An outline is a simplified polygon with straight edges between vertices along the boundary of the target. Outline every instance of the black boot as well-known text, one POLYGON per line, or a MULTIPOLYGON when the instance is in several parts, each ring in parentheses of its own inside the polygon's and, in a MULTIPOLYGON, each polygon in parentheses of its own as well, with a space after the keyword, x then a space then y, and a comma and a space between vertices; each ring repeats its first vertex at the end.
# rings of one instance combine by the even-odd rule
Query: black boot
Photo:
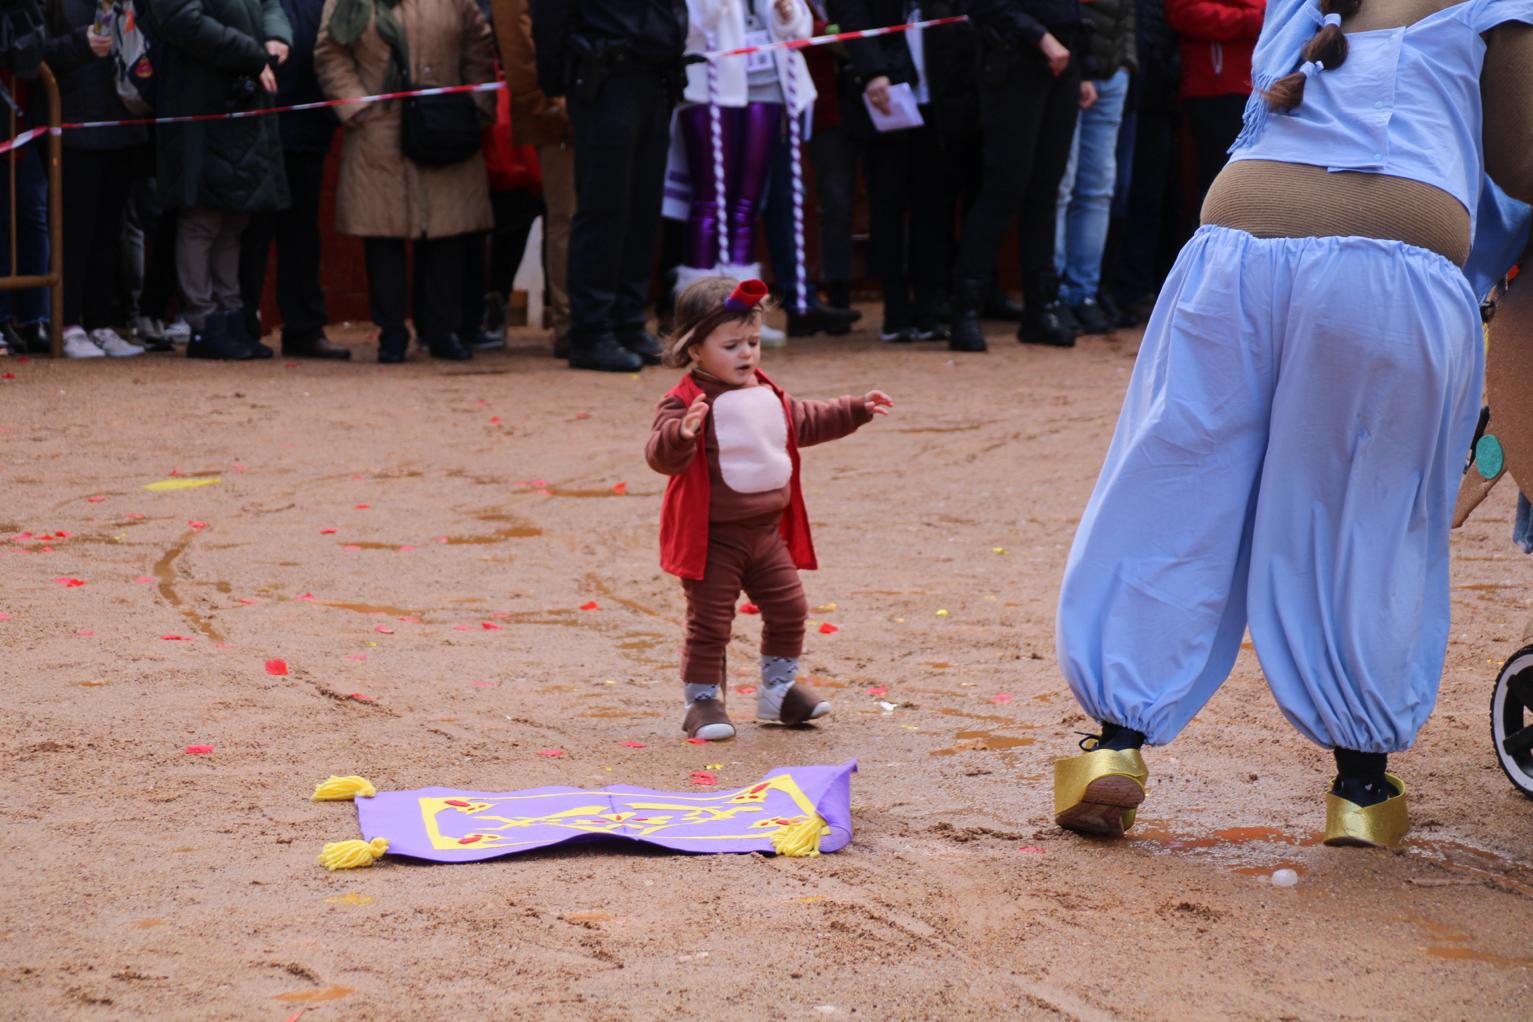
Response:
POLYGON ((284 357, 296 357, 339 360, 349 360, 352 356, 350 349, 334 344, 322 333, 305 338, 290 337, 284 334, 281 343, 281 351, 284 357))
POLYGON ((432 358, 455 361, 465 361, 473 358, 473 352, 463 344, 457 334, 450 332, 431 338, 428 344, 429 352, 432 358))
POLYGON ((826 281, 823 286, 826 294, 826 305, 831 308, 845 311, 851 314, 851 322, 855 323, 861 319, 862 315, 860 311, 851 308, 850 285, 848 281, 826 281))
POLYGON ((219 311, 206 316, 202 330, 193 332, 186 349, 186 357, 222 360, 250 360, 256 357, 254 350, 239 337, 230 330, 230 319, 238 319, 239 314, 219 311))
POLYGON ((1083 335, 1104 335, 1111 334, 1115 328, 1112 320, 1096 300, 1089 298, 1085 301, 1069 307, 1083 335))
POLYGON ((254 359, 269 359, 274 357, 274 351, 263 343, 252 329, 243 310, 233 310, 223 313, 229 334, 250 352, 248 357, 254 359))
POLYGON ((1361 807, 1365 807, 1386 801, 1398 793, 1386 777, 1387 753, 1368 753, 1337 748, 1333 752, 1337 767, 1337 773, 1331 792, 1361 807))
POLYGON ((568 361, 572 368, 614 372, 637 372, 643 367, 643 360, 639 355, 622 346, 612 333, 604 333, 594 336, 572 337, 568 361))
POLYGON ((957 352, 985 352, 987 347, 980 320, 980 308, 991 288, 989 281, 960 281, 955 284, 953 300, 952 328, 949 340, 949 350, 957 352))
POLYGON ((639 357, 644 365, 660 365, 665 351, 657 339, 641 326, 638 330, 624 332, 618 335, 617 340, 623 348, 639 357))
POLYGON ((1018 342, 1071 348, 1080 330, 1069 309, 1058 297, 1058 280, 1050 273, 1040 275, 1035 279, 1024 279, 1024 312, 1017 333, 1018 342))
POLYGON ((859 311, 827 305, 813 300, 801 315, 789 309, 787 333, 791 337, 809 336, 822 332, 833 337, 849 334, 853 324, 862 317, 859 311))
POLYGON ((383 364, 399 364, 405 362, 410 338, 408 332, 401 330, 397 335, 391 335, 386 331, 380 333, 378 353, 378 363, 383 364))

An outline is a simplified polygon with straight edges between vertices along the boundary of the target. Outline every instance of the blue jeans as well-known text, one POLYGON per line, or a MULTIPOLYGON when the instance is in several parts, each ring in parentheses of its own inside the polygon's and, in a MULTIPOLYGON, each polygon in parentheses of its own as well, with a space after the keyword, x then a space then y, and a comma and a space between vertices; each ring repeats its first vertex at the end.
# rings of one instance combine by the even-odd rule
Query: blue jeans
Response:
MULTIPOLYGON (((50 251, 48 221, 47 173, 40 149, 46 140, 40 139, 20 150, 16 160, 17 267, 13 273, 21 275, 42 275, 48 272, 50 251)), ((49 289, 44 288, 0 291, 0 320, 12 319, 19 324, 31 324, 47 321, 50 317, 49 289)), ((11 275, 9 236, 9 198, 0 201, 0 276, 11 275)), ((0 157, 0 196, 9 196, 10 157, 0 157)))
POLYGON ((1102 257, 1108 230, 1117 176, 1116 152, 1128 86, 1128 73, 1120 68, 1111 78, 1095 81, 1099 99, 1080 115, 1068 164, 1059 190, 1055 262, 1061 281, 1060 297, 1072 306, 1096 297, 1100 282, 1102 257))

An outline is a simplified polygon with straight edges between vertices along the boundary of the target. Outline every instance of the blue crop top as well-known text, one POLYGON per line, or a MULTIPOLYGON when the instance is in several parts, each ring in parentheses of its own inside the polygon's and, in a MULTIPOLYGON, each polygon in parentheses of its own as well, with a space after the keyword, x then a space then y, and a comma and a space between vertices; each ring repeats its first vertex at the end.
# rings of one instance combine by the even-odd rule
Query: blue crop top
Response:
POLYGON ((1529 236, 1530 208, 1503 195, 1484 170, 1480 79, 1487 47, 1481 34, 1509 20, 1533 24, 1533 0, 1468 0, 1440 10, 1409 26, 1347 34, 1349 56, 1340 67, 1310 75, 1301 104, 1288 114, 1270 113, 1261 94, 1275 82, 1300 67, 1302 49, 1324 23, 1317 0, 1269 0, 1264 26, 1253 56, 1253 91, 1241 133, 1230 150, 1232 160, 1264 160, 1325 166, 1330 170, 1385 174, 1430 184, 1456 197, 1470 213, 1474 284, 1480 294, 1521 255, 1529 236))

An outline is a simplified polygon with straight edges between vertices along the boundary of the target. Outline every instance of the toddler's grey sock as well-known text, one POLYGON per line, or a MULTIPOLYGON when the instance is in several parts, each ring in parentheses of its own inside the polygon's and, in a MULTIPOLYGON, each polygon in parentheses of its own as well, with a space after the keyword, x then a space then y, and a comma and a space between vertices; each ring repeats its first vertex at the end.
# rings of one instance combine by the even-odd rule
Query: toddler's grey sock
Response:
POLYGON ((783 701, 798 673, 799 662, 797 658, 762 656, 761 661, 762 684, 757 692, 757 714, 759 718, 775 720, 779 718, 783 701))
POLYGON ((711 685, 684 683, 685 695, 685 704, 688 709, 696 702, 706 700, 717 700, 721 694, 717 684, 711 685))

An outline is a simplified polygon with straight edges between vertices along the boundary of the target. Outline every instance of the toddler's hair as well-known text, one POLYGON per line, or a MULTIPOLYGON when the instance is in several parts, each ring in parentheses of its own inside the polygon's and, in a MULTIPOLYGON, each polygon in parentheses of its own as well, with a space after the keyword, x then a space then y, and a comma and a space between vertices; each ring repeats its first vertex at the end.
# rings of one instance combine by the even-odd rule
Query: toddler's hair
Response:
POLYGON ((770 310, 775 304, 770 297, 765 298, 752 310, 737 312, 728 309, 725 303, 740 282, 728 276, 710 276, 698 279, 682 290, 676 298, 673 329, 667 340, 663 364, 672 368, 685 368, 692 363, 690 350, 694 345, 702 343, 713 331, 726 322, 745 322, 770 310))

